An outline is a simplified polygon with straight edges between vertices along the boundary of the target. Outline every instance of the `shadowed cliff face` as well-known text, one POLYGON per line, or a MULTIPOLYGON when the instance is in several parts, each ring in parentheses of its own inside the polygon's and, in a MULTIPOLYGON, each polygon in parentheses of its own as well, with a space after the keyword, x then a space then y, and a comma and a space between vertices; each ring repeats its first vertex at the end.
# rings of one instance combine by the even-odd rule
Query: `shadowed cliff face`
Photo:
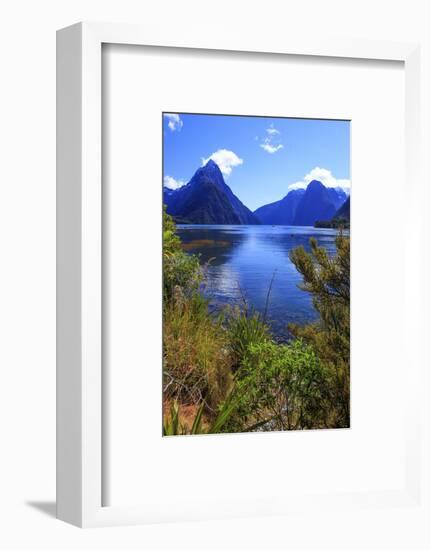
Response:
POLYGON ((292 225, 294 221, 296 211, 299 203, 305 192, 303 189, 291 190, 282 200, 261 207, 256 210, 255 214, 263 224, 288 225, 292 225))
POLYGON ((315 222, 319 220, 328 220, 332 218, 337 210, 331 197, 331 194, 327 188, 320 182, 315 179, 308 184, 306 191, 297 208, 294 220, 294 225, 301 225, 305 226, 314 225, 315 222))
POLYGON ((350 195, 347 199, 337 211, 335 215, 336 218, 344 218, 350 221, 350 195))
POLYGON ((218 166, 214 161, 209 160, 206 165, 198 169, 187 185, 175 191, 164 189, 164 201, 167 206, 167 212, 183 223, 200 224, 225 224, 252 225, 260 223, 258 219, 233 193, 226 183, 218 166))

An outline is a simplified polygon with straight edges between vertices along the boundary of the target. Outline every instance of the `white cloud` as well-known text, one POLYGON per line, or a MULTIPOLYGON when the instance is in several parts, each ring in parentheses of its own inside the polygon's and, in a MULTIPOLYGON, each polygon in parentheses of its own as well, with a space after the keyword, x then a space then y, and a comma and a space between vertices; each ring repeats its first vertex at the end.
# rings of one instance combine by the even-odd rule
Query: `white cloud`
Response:
POLYGON ((270 154, 276 153, 278 151, 283 148, 283 144, 273 145, 272 146, 269 142, 265 142, 260 144, 260 147, 270 154))
POLYGON ((278 137, 281 132, 275 128, 272 123, 266 130, 267 135, 263 138, 261 144, 260 142, 260 147, 269 154, 273 154, 280 150, 285 146, 280 142, 278 137))
POLYGON ((224 149, 220 149, 215 152, 211 154, 208 158, 202 158, 202 167, 211 159, 218 165, 221 171, 225 176, 229 176, 232 172, 232 168, 243 164, 243 160, 240 158, 232 151, 224 149))
POLYGON ((332 188, 341 187, 345 192, 350 192, 351 183, 349 179, 338 179, 332 174, 330 170, 324 168, 318 167, 314 167, 309 173, 304 176, 303 180, 291 184, 287 187, 291 190, 294 189, 305 189, 309 183, 313 180, 317 180, 327 187, 332 188))
POLYGON ((164 116, 168 121, 168 128, 172 131, 180 131, 183 125, 183 122, 179 115, 175 113, 165 113, 164 116))
POLYGON ((178 189, 184 185, 186 183, 182 180, 177 180, 174 178, 170 176, 165 176, 163 181, 163 185, 168 188, 174 190, 178 189))
POLYGON ((273 125, 270 126, 270 127, 266 129, 266 132, 270 135, 276 135, 280 134, 280 131, 276 129, 275 129, 273 125))

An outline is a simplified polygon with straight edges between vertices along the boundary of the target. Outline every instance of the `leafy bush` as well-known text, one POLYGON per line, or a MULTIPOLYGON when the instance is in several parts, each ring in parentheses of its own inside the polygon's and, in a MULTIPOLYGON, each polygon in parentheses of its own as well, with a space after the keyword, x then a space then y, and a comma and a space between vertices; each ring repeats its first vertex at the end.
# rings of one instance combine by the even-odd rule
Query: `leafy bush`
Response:
POLYGON ((163 269, 163 288, 165 300, 169 300, 172 296, 176 288, 179 287, 183 293, 188 294, 197 291, 202 279, 202 272, 200 267, 198 257, 185 254, 184 252, 177 252, 165 258, 163 269))
POLYGON ((307 429, 322 427, 326 427, 329 387, 327 374, 311 348, 300 340, 296 340, 291 343, 284 345, 267 342, 251 345, 240 369, 236 374, 235 392, 238 396, 238 405, 230 421, 228 428, 235 431, 307 429))
POLYGON ((181 250, 181 241, 176 232, 176 225, 172 218, 166 211, 166 205, 164 205, 163 210, 163 253, 164 259, 181 250))
POLYGON ((197 291, 202 280, 202 271, 200 267, 198 257, 194 255, 189 255, 184 252, 181 247, 181 242, 176 233, 176 226, 171 216, 166 213, 166 209, 164 209, 163 216, 163 293, 164 301, 171 299, 176 288, 179 287, 183 293, 188 294, 197 291))

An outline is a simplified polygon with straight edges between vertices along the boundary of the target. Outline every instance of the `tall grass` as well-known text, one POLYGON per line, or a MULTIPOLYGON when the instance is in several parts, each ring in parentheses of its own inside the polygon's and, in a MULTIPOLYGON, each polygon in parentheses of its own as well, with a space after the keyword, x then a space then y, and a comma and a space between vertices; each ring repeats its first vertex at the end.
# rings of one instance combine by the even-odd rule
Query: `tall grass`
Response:
POLYGON ((232 356, 229 350, 229 338, 220 318, 213 318, 208 313, 208 302, 198 292, 189 297, 184 296, 178 288, 173 299, 165 303, 164 318, 164 396, 189 404, 198 404, 204 402, 209 412, 215 411, 217 407, 227 396, 232 386, 232 356))
POLYGON ((235 362, 235 367, 239 367, 247 355, 250 345, 255 344, 261 344, 270 340, 270 332, 268 327, 259 314, 247 308, 241 309, 237 307, 232 309, 227 316, 227 328, 229 335, 229 343, 235 362))

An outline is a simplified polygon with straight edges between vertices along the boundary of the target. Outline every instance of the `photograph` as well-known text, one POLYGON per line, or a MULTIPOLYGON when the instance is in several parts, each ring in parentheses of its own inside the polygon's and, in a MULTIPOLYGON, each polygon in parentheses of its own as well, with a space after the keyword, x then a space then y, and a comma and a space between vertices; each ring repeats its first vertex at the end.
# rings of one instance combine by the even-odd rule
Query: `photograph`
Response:
POLYGON ((163 196, 163 435, 167 436, 350 428, 350 272, 351 124, 349 120, 337 120, 250 115, 162 112, 163 196))

